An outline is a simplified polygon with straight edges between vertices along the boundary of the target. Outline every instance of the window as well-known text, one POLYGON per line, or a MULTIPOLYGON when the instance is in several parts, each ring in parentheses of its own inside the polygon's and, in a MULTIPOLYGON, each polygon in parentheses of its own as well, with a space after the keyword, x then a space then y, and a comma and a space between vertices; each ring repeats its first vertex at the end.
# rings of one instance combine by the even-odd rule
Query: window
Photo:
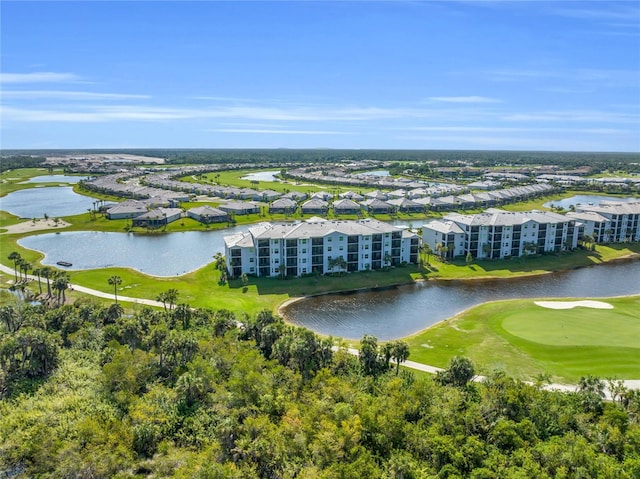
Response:
POLYGON ((343 241, 344 239, 344 237, 343 236, 339 236, 339 241, 343 241))
POLYGON ((364 259, 369 259, 369 255, 368 254, 364 254, 364 259))
POLYGON ((250 273, 254 273, 254 267, 251 267, 250 269, 250 273))
POLYGON ((341 245, 339 248, 340 251, 343 251, 344 249, 343 245, 342 247, 341 245))
POLYGON ((369 245, 367 245, 369 244, 365 245, 364 249, 367 250, 369 249, 369 245))
POLYGON ((252 257, 248 260, 253 263, 254 262, 254 258, 252 257))
POLYGON ((302 263, 306 263, 307 261, 306 257, 305 259, 304 257, 302 260, 302 263))
POLYGON ((272 239, 272 244, 276 245, 278 244, 278 240, 274 239, 273 241, 272 239))
POLYGON ((250 249, 249 247, 249 252, 252 253, 254 252, 254 248, 252 246, 250 249))
POLYGON ((326 240, 329 242, 332 242, 332 237, 330 237, 326 240))
POLYGON ((307 250, 306 249, 302 249, 302 252, 303 254, 307 252, 307 250))
POLYGON ((307 239, 302 239, 302 244, 306 244, 307 243, 307 239))
POLYGON ((278 249, 274 249, 273 252, 273 254, 279 254, 279 250, 278 249))

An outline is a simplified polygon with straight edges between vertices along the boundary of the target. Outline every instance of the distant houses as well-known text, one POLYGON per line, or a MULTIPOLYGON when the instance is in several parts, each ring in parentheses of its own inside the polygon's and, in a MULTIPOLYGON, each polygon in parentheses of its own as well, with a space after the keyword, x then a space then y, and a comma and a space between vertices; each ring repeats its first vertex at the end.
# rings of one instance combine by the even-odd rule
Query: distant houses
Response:
POLYGON ((164 226, 181 218, 182 214, 182 210, 178 208, 159 208, 153 209, 137 216, 132 219, 132 226, 137 227, 157 228, 164 226))
POLYGON ((106 210, 106 217, 111 220, 124 219, 131 219, 141 215, 147 212, 149 208, 145 203, 135 200, 128 200, 112 206, 106 210))
POLYGON ((187 216, 191 218, 204 224, 227 222, 229 221, 229 217, 228 213, 219 209, 206 205, 204 206, 192 208, 187 211, 187 216))

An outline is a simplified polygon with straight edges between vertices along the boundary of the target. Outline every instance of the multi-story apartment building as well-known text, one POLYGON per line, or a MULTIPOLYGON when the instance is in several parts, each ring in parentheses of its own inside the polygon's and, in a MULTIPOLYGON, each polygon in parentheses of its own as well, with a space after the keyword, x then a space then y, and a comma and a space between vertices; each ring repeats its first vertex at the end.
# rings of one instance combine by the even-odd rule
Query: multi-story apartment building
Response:
POLYGON ((618 242, 631 241, 640 241, 640 201, 627 203, 610 201, 604 201, 597 205, 576 205, 576 212, 593 212, 607 219, 606 231, 603 231, 603 239, 598 241, 618 242))
POLYGON ((567 250, 577 248, 578 234, 575 220, 556 213, 539 211, 519 212, 509 212, 497 209, 491 209, 479 214, 465 215, 454 213, 445 216, 443 220, 436 220, 423 225, 423 243, 429 245, 435 253, 443 251, 447 258, 470 254, 475 258, 494 258, 518 257, 525 254, 567 250))
POLYGON ((281 224, 263 223, 250 228, 245 232, 225 237, 225 253, 228 271, 232 277, 238 277, 244 273, 264 277, 273 277, 281 275, 298 276, 315 272, 322 274, 343 270, 350 271, 360 271, 380 269, 385 266, 397 265, 403 263, 417 263, 420 243, 419 236, 405 229, 400 228, 372 219, 365 219, 357 221, 333 221, 314 218, 305 222, 281 224))

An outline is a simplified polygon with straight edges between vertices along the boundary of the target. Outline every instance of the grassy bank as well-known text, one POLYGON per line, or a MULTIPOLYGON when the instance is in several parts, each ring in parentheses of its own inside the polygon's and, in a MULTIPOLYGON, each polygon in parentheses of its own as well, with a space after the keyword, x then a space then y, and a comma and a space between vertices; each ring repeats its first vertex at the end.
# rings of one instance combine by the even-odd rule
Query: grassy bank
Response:
POLYGON ((426 272, 425 277, 429 279, 455 280, 460 279, 503 278, 543 274, 551 272, 574 269, 603 263, 640 254, 640 244, 619 244, 597 245, 595 251, 589 251, 585 249, 578 249, 572 252, 541 255, 533 257, 498 260, 477 260, 467 266, 465 260, 458 260, 443 262, 431 256, 425 267, 426 272))
POLYGON ((468 356, 484 374, 496 369, 505 371, 509 375, 523 379, 531 379, 541 374, 549 374, 554 382, 565 382, 574 383, 582 376, 590 374, 601 377, 640 378, 640 344, 637 340, 640 335, 640 296, 603 300, 612 305, 614 309, 601 309, 579 308, 564 310, 547 309, 534 304, 534 300, 518 300, 487 303, 473 308, 449 320, 440 323, 408 339, 412 360, 436 366, 445 367, 454 355, 468 356))

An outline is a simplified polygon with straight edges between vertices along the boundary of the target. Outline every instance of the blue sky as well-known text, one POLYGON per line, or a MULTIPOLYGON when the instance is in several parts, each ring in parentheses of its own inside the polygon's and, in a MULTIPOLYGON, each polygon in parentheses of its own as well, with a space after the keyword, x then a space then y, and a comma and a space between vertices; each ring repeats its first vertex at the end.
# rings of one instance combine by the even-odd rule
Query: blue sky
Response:
POLYGON ((240 2, 121 2, 39 2, 1 1, 0 128, 2 148, 340 148, 640 151, 640 3, 636 1, 548 1, 240 2))

